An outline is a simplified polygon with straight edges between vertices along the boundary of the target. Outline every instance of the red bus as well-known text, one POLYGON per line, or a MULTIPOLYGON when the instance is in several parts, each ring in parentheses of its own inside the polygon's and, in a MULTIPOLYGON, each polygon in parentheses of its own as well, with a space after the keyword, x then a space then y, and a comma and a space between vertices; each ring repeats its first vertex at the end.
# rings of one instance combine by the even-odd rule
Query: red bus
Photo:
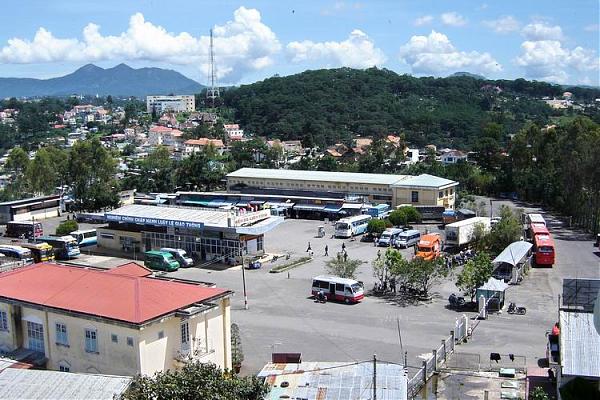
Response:
POLYGON ((535 265, 545 265, 552 266, 555 261, 555 249, 554 242, 548 230, 545 225, 537 223, 531 224, 531 230, 533 242, 533 250, 535 253, 535 265))

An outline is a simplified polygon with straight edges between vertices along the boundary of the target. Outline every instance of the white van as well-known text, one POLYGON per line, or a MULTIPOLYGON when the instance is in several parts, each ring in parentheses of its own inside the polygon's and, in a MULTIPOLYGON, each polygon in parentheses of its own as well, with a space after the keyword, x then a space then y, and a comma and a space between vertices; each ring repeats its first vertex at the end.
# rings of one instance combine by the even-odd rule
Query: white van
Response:
POLYGON ((401 248, 407 248, 416 245, 419 241, 421 237, 420 231, 416 230, 408 230, 401 233, 398 237, 395 242, 395 246, 401 248))
POLYGON ((387 228, 381 235, 378 241, 378 246, 379 246, 385 247, 394 246, 395 242, 399 236, 403 231, 402 229, 394 228, 387 228))
POLYGON ((346 304, 360 302, 364 297, 364 288, 361 282, 350 279, 331 276, 318 276, 313 278, 311 292, 313 296, 317 296, 320 291, 330 300, 344 301, 346 304))

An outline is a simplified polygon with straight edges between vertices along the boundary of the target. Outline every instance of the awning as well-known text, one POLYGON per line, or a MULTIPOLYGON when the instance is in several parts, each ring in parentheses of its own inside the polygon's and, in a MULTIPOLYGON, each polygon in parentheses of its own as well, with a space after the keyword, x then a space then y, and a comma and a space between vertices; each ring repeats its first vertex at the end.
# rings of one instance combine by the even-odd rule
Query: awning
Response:
POLYGON ((494 264, 506 263, 512 265, 513 267, 520 263, 524 257, 528 254, 533 244, 525 241, 518 241, 512 243, 503 250, 492 262, 494 264))
POLYGON ((502 280, 496 279, 492 277, 491 277, 484 285, 477 289, 477 290, 498 291, 504 291, 510 286, 502 280))
POLYGON ((294 203, 271 202, 267 202, 266 204, 265 202, 265 206, 269 206, 272 208, 290 208, 295 205, 294 204, 294 203))
POLYGON ((344 203, 342 207, 342 209, 355 209, 359 210, 363 208, 364 205, 361 203, 344 203))
POLYGON ((211 200, 208 204, 209 207, 217 207, 230 206, 234 203, 230 202, 227 202, 223 200, 211 200))
POLYGON ((295 204, 293 208, 294 210, 313 211, 323 211, 324 207, 323 205, 307 204, 295 204))
POLYGON ((265 203, 265 201, 255 200, 250 201, 250 204, 253 205, 261 205, 265 203))
POLYGON ((239 202, 235 204, 237 205, 235 206, 242 207, 248 207, 248 203, 246 202, 239 202))
POLYGON ((327 212, 336 213, 340 211, 342 207, 340 205, 330 204, 331 205, 326 205, 323 210, 323 211, 327 212))
POLYGON ((192 205, 207 206, 209 205, 209 201, 188 200, 187 200, 186 200, 181 203, 192 205))

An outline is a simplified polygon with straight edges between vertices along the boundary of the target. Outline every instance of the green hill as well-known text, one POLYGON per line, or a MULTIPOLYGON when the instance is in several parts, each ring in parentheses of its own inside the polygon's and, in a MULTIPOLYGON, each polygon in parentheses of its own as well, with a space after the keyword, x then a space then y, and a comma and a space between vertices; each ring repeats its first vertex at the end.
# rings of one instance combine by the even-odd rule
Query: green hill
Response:
MULTIPOLYGON (((544 96, 559 96, 566 90, 562 87, 542 82, 531 82, 521 79, 510 81, 477 80, 466 76, 455 76, 446 78, 414 77, 376 68, 361 70, 343 68, 309 71, 286 77, 275 77, 259 82, 227 90, 224 96, 225 105, 235 110, 237 120, 247 130, 255 134, 284 139, 301 139, 307 144, 315 143, 321 146, 347 140, 356 135, 382 136, 392 132, 403 133, 414 146, 432 143, 462 148, 471 147, 487 122, 501 123, 505 134, 514 133, 530 119, 545 125, 553 112, 540 98, 544 96)), ((590 100, 600 96, 600 90, 569 88, 576 98, 590 100)))

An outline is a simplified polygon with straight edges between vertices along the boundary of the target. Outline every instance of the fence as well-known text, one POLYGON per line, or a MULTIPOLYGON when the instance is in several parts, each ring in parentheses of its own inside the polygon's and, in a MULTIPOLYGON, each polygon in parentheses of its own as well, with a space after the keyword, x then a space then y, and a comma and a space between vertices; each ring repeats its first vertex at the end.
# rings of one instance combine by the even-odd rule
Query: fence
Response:
POLYGON ((6 272, 22 267, 26 265, 25 261, 21 260, 17 261, 14 261, 1 264, 0 265, 0 273, 2 272, 6 272))

